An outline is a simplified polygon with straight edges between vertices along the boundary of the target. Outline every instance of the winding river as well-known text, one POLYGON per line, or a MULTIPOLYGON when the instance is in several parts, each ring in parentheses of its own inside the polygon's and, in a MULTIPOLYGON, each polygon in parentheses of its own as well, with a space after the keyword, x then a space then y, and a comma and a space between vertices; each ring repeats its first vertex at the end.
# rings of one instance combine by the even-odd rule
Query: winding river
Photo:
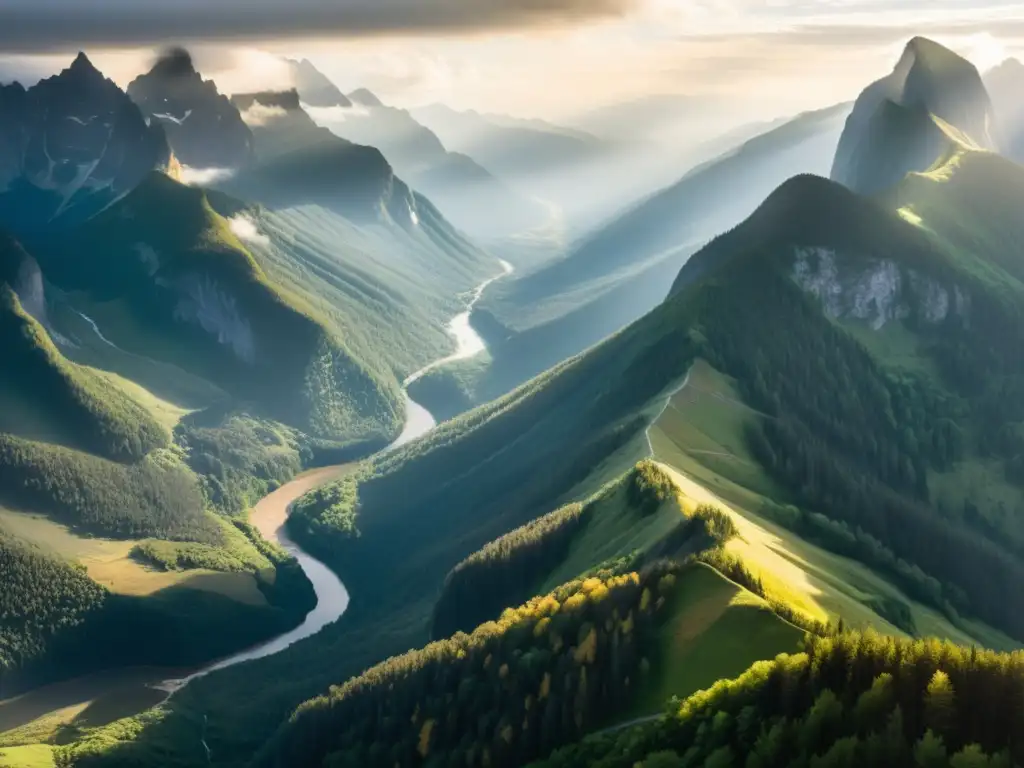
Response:
MULTIPOLYGON (((156 668, 126 668, 97 673, 36 689, 15 698, 0 700, 0 733, 54 716, 70 719, 101 700, 112 718, 125 717, 156 705, 172 696, 189 682, 212 672, 248 661, 273 655, 318 632, 343 614, 349 603, 349 594, 333 571, 305 552, 288 537, 284 526, 291 504, 307 492, 338 477, 351 466, 336 466, 307 472, 262 499, 251 512, 250 520, 267 540, 275 542, 294 555, 312 584, 317 597, 317 605, 298 627, 266 642, 210 664, 198 670, 181 670, 178 677, 167 679, 168 670, 156 668)), ((502 273, 484 282, 466 296, 465 310, 448 323, 447 330, 457 343, 454 353, 419 370, 403 382, 405 387, 442 364, 471 357, 486 349, 484 341, 470 326, 470 312, 489 285, 512 272, 512 267, 502 261, 502 273)), ((432 430, 437 422, 425 408, 411 399, 406 391, 407 420, 402 433, 386 451, 408 443, 432 430)), ((82 315, 103 344, 114 346, 92 319, 82 315)))
MULTIPOLYGON (((281 546, 294 556, 312 584, 317 597, 317 605, 298 627, 266 642, 213 663, 185 677, 166 680, 155 687, 172 695, 193 680, 218 670, 278 653, 298 641, 315 634, 341 617, 349 604, 349 594, 338 576, 325 565, 307 553, 288 537, 285 526, 291 504, 310 491, 336 478, 347 470, 348 464, 314 470, 304 473, 262 499, 251 511, 250 520, 264 538, 281 546)), ((391 451, 424 435, 436 426, 436 421, 429 411, 409 396, 407 387, 430 371, 448 363, 473 357, 486 349, 485 342, 470 324, 471 312, 489 285, 511 273, 514 268, 507 262, 499 259, 503 272, 485 281, 469 294, 466 309, 449 322, 447 330, 456 342, 456 352, 420 369, 405 380, 406 422, 401 435, 384 451, 391 451)))

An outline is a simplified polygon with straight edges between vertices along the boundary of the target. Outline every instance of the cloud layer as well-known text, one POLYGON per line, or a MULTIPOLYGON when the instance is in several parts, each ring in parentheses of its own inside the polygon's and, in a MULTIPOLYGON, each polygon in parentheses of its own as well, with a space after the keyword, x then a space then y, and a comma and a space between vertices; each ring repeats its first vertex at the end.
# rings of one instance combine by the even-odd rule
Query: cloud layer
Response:
POLYGON ((538 26, 620 15, 629 12, 639 0, 287 0, 178 0, 172 3, 152 4, 138 0, 4 0, 0 5, 0 46, 8 51, 39 51, 92 46, 129 46, 154 44, 174 40, 283 38, 289 36, 362 36, 375 34, 468 32, 538 26))

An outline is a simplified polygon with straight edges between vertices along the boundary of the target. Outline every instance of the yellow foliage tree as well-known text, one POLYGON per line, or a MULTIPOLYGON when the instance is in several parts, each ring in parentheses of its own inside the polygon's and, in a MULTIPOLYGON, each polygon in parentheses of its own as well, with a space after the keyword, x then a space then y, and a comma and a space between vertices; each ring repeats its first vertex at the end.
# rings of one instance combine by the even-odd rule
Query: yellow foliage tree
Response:
POLYGON ((645 588, 641 594, 640 609, 642 611, 647 611, 650 605, 652 597, 649 589, 645 588))
POLYGON ((551 673, 545 672, 543 677, 537 699, 542 701, 547 699, 550 693, 551 683, 551 673))
POLYGON ((628 635, 634 630, 634 619, 633 612, 630 610, 625 620, 620 623, 619 628, 620 632, 624 635, 628 635))
POLYGON ((574 658, 577 663, 584 664, 593 664, 596 660, 598 639, 596 628, 592 627, 584 639, 575 650, 574 658))
POLYGON ((417 750, 420 756, 425 758, 429 755, 430 751, 431 738, 435 724, 434 719, 427 719, 421 728, 417 750))

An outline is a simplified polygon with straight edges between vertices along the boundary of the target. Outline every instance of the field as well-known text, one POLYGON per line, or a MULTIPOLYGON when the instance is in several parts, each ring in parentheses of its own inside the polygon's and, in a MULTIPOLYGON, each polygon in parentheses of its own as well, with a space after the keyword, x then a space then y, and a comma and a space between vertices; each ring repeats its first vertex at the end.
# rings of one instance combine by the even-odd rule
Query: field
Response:
POLYGON ((22 540, 84 566, 92 579, 116 593, 139 596, 151 595, 163 589, 177 586, 218 593, 248 605, 266 605, 265 598, 258 588, 254 576, 248 573, 224 573, 207 570, 163 571, 151 568, 130 557, 131 550, 138 544, 138 540, 118 540, 79 536, 69 531, 66 527, 41 516, 13 511, 0 507, 0 526, 22 540))
POLYGON ((18 747, 0 750, 0 768, 50 768, 55 765, 52 753, 52 748, 42 745, 31 745, 33 746, 18 747))
POLYGON ((156 705, 166 698, 166 692, 151 687, 167 679, 184 676, 185 670, 147 668, 134 668, 101 672, 43 687, 12 699, 0 701, 0 751, 9 745, 35 745, 43 743, 66 743, 79 728, 94 727, 110 723, 156 705))
POLYGON ((879 631, 902 636, 907 633, 880 615, 876 608, 902 603, 909 611, 918 635, 936 635, 967 645, 976 644, 1000 650, 1019 647, 1011 638, 981 623, 962 620, 959 628, 933 609, 910 599, 892 584, 862 564, 815 546, 757 514, 767 498, 785 499, 747 452, 743 440, 743 426, 746 419, 762 418, 740 401, 732 381, 700 360, 694 365, 688 384, 672 397, 663 415, 648 431, 653 453, 671 472, 682 493, 694 504, 712 503, 731 515, 741 534, 727 545, 727 550, 742 558, 749 569, 762 579, 769 594, 794 606, 815 620, 827 621, 842 617, 848 627, 873 627, 879 631))
POLYGON ((683 698, 722 679, 735 677, 756 661, 772 659, 780 653, 797 651, 804 632, 773 613, 765 601, 704 564, 696 564, 681 574, 671 602, 667 607, 671 614, 658 632, 658 655, 633 705, 629 717, 639 717, 659 712, 673 695, 683 698))

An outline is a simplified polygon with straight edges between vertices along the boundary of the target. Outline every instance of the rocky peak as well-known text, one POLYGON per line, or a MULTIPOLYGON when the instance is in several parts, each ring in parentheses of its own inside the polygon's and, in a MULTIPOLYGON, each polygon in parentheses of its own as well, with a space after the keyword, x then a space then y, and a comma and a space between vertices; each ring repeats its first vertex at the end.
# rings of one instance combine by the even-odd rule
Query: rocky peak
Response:
POLYGON ((252 162, 254 141, 251 131, 242 119, 238 110, 227 97, 220 94, 214 82, 204 80, 194 67, 190 54, 185 49, 175 48, 164 53, 149 72, 136 78, 128 87, 128 94, 146 115, 150 122, 163 128, 178 160, 185 165, 200 168, 240 168, 252 162))
POLYGON ((948 49, 926 38, 917 37, 910 40, 892 73, 868 86, 860 95, 848 120, 837 151, 831 177, 858 192, 871 194, 899 181, 909 172, 927 170, 948 143, 934 119, 939 118, 957 130, 970 141, 983 148, 994 148, 994 121, 992 105, 977 69, 972 64, 948 49))
POLYGON ((130 190, 153 169, 165 169, 171 155, 163 130, 149 126, 139 110, 119 87, 100 73, 84 54, 79 54, 68 68, 26 90, 17 85, 0 89, 0 225, 7 225, 17 233, 77 222, 93 215, 130 190))
POLYGON ((315 107, 347 107, 352 106, 351 100, 343 94, 339 88, 307 59, 303 59, 298 61, 288 60, 294 86, 304 102, 315 107))

